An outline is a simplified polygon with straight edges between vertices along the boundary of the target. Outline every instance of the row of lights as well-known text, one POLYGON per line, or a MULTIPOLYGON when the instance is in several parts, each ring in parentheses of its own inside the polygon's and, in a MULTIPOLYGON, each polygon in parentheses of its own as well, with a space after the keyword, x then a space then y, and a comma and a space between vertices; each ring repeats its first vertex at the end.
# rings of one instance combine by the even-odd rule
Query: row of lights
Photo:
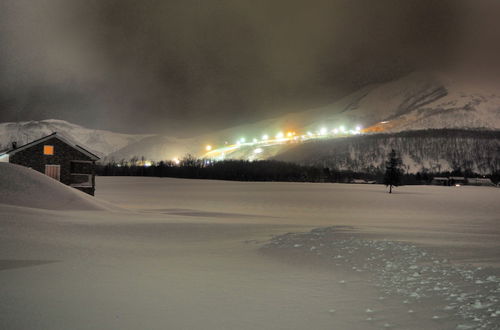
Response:
MULTIPOLYGON (((343 125, 338 128, 334 128, 331 132, 333 134, 337 134, 341 133, 343 134, 347 133, 356 134, 360 134, 361 130, 361 126, 356 126, 355 130, 347 130, 343 125)), ((306 135, 302 135, 302 138, 313 137, 316 135, 323 136, 328 135, 329 131, 326 127, 323 127, 315 134, 309 131, 308 131, 306 135)), ((282 132, 278 132, 275 136, 275 139, 279 140, 286 139, 294 138, 297 134, 294 132, 287 132, 286 135, 282 132)), ((234 143, 239 146, 240 145, 246 143, 246 139, 243 137, 239 139, 234 143)), ((268 134, 264 134, 261 138, 261 142, 269 141, 270 138, 268 134)), ((211 145, 207 145, 204 149, 208 152, 212 151, 213 147, 211 145)), ((252 143, 257 143, 260 141, 256 138, 252 138, 252 143)))

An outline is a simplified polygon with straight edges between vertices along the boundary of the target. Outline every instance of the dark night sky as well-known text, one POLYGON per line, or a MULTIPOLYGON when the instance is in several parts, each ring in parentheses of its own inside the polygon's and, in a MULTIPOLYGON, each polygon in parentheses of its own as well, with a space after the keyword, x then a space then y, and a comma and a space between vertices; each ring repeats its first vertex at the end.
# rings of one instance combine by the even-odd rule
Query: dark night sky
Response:
POLYGON ((130 132, 151 132, 192 133, 235 125, 327 103, 344 94, 368 83, 388 80, 415 70, 438 70, 482 64, 488 69, 497 68, 500 25, 497 18, 500 12, 494 1, 376 0, 289 1, 189 0, 172 1, 100 0, 0 0, 0 121, 58 118, 91 127, 130 132))

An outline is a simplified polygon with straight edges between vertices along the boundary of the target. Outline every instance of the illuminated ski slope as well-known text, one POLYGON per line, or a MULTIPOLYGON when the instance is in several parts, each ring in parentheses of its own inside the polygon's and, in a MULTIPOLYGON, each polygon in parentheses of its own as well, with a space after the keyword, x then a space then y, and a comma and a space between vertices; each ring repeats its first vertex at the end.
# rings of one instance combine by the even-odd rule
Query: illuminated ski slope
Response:
MULTIPOLYGON (((343 137, 362 134, 370 131, 370 128, 366 129, 362 129, 359 125, 352 129, 347 129, 343 126, 336 128, 330 129, 323 127, 316 132, 309 131, 304 134, 298 134, 294 131, 283 132, 283 131, 278 132, 273 138, 266 134, 265 134, 258 138, 253 138, 248 140, 244 137, 240 138, 233 144, 228 144, 218 147, 214 147, 207 144, 205 148, 206 152, 203 158, 213 160, 221 160, 233 158, 235 153, 243 149, 254 148, 250 157, 246 157, 251 160, 266 158, 261 156, 263 155, 266 148, 292 143, 301 143, 311 140, 343 137)), ((379 123, 382 125, 385 123, 379 123)))

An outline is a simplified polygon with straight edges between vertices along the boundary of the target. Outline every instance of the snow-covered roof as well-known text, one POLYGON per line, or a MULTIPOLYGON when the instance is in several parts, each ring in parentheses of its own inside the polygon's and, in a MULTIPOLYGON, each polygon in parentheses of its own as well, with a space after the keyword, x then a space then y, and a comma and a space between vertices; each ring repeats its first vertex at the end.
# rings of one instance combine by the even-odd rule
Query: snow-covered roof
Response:
POLYGON ((21 146, 0 153, 0 156, 6 154, 11 155, 35 145, 46 141, 52 138, 56 138, 65 143, 71 146, 89 157, 93 160, 99 160, 100 158, 96 155, 92 153, 84 148, 71 141, 69 138, 65 137, 57 132, 51 134, 31 142, 21 146))

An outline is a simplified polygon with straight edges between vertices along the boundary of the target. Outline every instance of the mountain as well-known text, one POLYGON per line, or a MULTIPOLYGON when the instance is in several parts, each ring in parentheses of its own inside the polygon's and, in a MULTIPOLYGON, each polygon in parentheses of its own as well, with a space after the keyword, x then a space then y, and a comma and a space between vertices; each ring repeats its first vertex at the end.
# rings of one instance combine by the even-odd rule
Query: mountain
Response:
MULTIPOLYGON (((301 143, 291 140, 274 143, 243 144, 225 152, 225 158, 248 159, 274 159, 347 170, 366 171, 383 168, 387 153, 393 148, 400 152, 408 172, 427 171, 451 171, 455 169, 466 169, 485 174, 500 170, 500 96, 496 94, 500 89, 489 83, 470 81, 458 75, 447 75, 425 72, 418 72, 388 83, 367 86, 356 92, 326 106, 265 121, 246 127, 238 127, 237 132, 253 131, 264 126, 270 132, 283 131, 316 132, 323 127, 329 132, 332 128, 362 126, 365 134, 332 138, 332 134, 313 139, 307 139, 301 143)), ((236 136, 236 130, 226 130, 226 134, 236 136)))
POLYGON ((0 123, 0 150, 8 149, 15 140, 18 146, 22 145, 50 134, 54 132, 59 132, 73 140, 90 151, 102 157, 137 142, 150 136, 151 135, 133 135, 110 132, 110 131, 90 129, 61 120, 49 119, 50 120, 0 123))
POLYGON ((247 139, 260 138, 264 133, 272 136, 280 131, 293 131, 304 135, 307 131, 316 132, 323 127, 329 130, 341 126, 349 127, 362 126, 365 133, 388 132, 398 132, 412 130, 439 129, 461 129, 500 130, 500 87, 474 82, 468 82, 464 77, 426 72, 417 72, 391 82, 367 86, 328 105, 250 124, 219 131, 200 139, 218 146, 223 145, 227 140, 230 144, 243 136, 247 139))
POLYGON ((309 118, 304 123, 305 130, 316 131, 320 125, 337 127, 341 125, 362 125, 366 132, 396 132, 410 130, 450 128, 489 129, 500 129, 500 91, 496 87, 475 82, 470 84, 463 77, 426 72, 417 72, 391 82, 368 86, 329 105, 308 111, 300 114, 302 118, 309 118))
POLYGON ((152 135, 133 143, 131 143, 120 149, 107 155, 103 160, 104 162, 113 161, 128 160, 134 157, 141 158, 143 157, 147 160, 152 160, 156 161, 163 160, 169 160, 180 159, 188 154, 199 155, 202 149, 201 142, 194 139, 182 139, 160 135, 152 135))
POLYGON ((349 170, 359 172, 373 172, 385 170, 385 162, 391 149, 395 149, 403 162, 403 168, 406 173, 427 172, 434 173, 438 172, 467 171, 485 175, 495 173, 500 173, 500 131, 449 129, 432 129, 430 130, 418 130, 395 133, 374 134, 343 138, 324 140, 295 145, 270 158, 278 160, 339 170, 349 170))
POLYGON ((19 145, 55 131, 63 133, 100 156, 104 162, 112 160, 119 161, 136 157, 154 161, 181 158, 187 154, 210 158, 212 154, 205 154, 205 146, 210 145, 226 158, 245 159, 262 159, 273 158, 305 163, 327 164, 348 169, 364 169, 380 165, 389 146, 408 146, 401 150, 410 170, 438 168, 441 162, 443 169, 457 167, 461 157, 468 162, 470 157, 476 157, 472 166, 482 173, 493 166, 476 163, 483 162, 469 148, 477 148, 480 141, 488 140, 487 147, 480 158, 499 158, 497 135, 484 137, 481 132, 488 131, 499 132, 500 125, 500 87, 486 82, 472 81, 465 76, 427 72, 416 72, 391 82, 367 86, 330 104, 320 107, 213 132, 209 134, 182 139, 158 134, 142 135, 132 135, 89 129, 60 120, 48 120, 0 124, 0 147, 6 147, 16 139, 19 145), (277 143, 262 142, 262 135, 268 135, 272 141, 278 132, 294 132, 297 138, 308 133, 318 136, 321 129, 329 132, 320 139, 304 139, 302 143, 294 143, 290 140, 275 139, 277 143), (343 137, 334 136, 331 130, 342 126, 348 130, 358 126, 363 127, 361 136, 343 137), (445 148, 463 150, 460 154, 445 159, 439 156, 450 152, 445 148), (415 135, 396 134, 413 131, 423 131, 415 135), (420 141, 426 141, 432 145, 432 152, 420 141), (235 141, 247 141, 240 145, 235 141), (368 150, 363 144, 370 145, 368 150), (258 143, 248 143, 254 140, 258 143))
POLYGON ((139 158, 143 156, 150 160, 181 158, 188 153, 196 154, 199 149, 200 142, 198 142, 194 139, 180 139, 161 135, 151 134, 136 135, 111 132, 112 131, 90 129, 61 120, 51 119, 46 120, 34 121, 0 123, 0 150, 10 149, 12 142, 16 141, 19 146, 55 132, 60 133, 92 152, 101 157, 104 162, 112 160, 120 161, 122 159, 127 160, 135 156, 139 158))

